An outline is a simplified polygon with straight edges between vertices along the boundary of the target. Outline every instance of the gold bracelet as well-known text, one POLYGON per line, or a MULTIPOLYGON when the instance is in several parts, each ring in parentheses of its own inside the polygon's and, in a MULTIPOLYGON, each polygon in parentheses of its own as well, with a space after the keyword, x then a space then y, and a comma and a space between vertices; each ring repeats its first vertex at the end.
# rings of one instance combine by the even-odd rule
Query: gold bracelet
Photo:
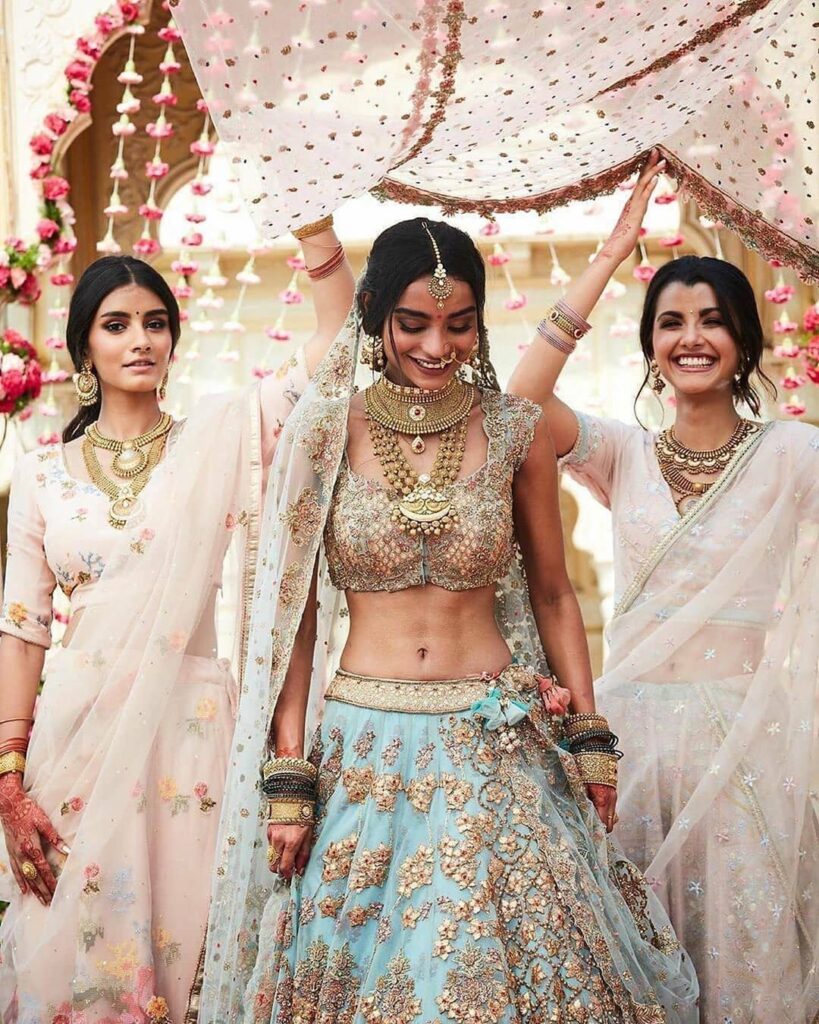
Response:
POLYGON ((617 789, 617 758, 611 755, 600 753, 581 753, 575 754, 575 761, 584 784, 594 784, 607 786, 617 789))
POLYGON ((26 760, 24 755, 16 751, 10 751, 0 756, 0 775, 14 772, 25 773, 26 760))
POLYGON ((318 770, 316 766, 305 759, 286 756, 284 757, 271 757, 262 767, 262 776, 265 781, 277 775, 284 774, 296 774, 315 782, 318 776, 318 770))
POLYGON ((333 215, 330 214, 317 221, 292 229, 292 233, 295 238, 299 240, 303 240, 326 231, 333 227, 334 222, 333 215))
POLYGON ((290 824, 309 825, 315 823, 315 803, 307 800, 295 801, 288 801, 270 800, 268 804, 268 822, 276 824, 290 824))
POLYGON ((609 730, 609 724, 605 716, 595 713, 585 713, 581 714, 568 715, 564 717, 563 722, 564 734, 568 738, 593 728, 597 728, 609 730))

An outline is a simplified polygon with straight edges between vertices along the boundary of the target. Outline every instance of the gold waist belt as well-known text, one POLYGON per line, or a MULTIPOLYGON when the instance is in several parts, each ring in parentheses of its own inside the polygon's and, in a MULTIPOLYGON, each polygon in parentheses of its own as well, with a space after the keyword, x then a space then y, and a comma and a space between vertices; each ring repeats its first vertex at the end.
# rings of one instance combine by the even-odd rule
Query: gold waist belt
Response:
POLYGON ((537 683, 533 671, 523 666, 510 665, 495 677, 489 675, 473 676, 450 680, 432 681, 385 679, 354 674, 339 669, 325 692, 325 699, 376 710, 420 714, 442 714, 467 710, 477 701, 485 697, 495 686, 505 692, 512 691, 520 693, 537 688, 537 683))

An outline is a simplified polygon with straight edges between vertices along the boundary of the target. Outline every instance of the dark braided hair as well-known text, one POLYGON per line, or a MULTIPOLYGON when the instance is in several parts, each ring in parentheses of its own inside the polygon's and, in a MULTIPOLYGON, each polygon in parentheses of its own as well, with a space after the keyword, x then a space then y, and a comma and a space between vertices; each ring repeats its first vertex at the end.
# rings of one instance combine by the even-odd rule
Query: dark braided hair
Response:
POLYGON ((400 222, 384 230, 374 241, 364 273, 359 283, 356 299, 358 317, 364 333, 372 337, 382 337, 385 324, 393 344, 392 316, 400 297, 409 285, 420 278, 431 275, 436 265, 436 259, 429 237, 424 229, 425 224, 434 237, 440 251, 441 259, 449 277, 460 280, 470 286, 474 296, 477 312, 478 338, 478 364, 475 383, 488 389, 500 390, 496 374, 489 357, 488 336, 484 318, 486 294, 486 275, 484 262, 475 244, 468 234, 443 221, 415 218, 400 222))
MULTIPOLYGON (((761 409, 761 399, 751 380, 753 373, 757 374, 765 389, 774 398, 777 389, 761 368, 764 345, 763 331, 756 305, 753 289, 746 276, 731 263, 717 258, 686 255, 663 264, 649 283, 642 312, 639 331, 641 347, 647 364, 654 358, 653 331, 657 305, 660 295, 665 288, 673 283, 680 283, 688 287, 701 283, 711 286, 715 294, 722 319, 737 347, 739 356, 738 377, 732 383, 734 399, 737 403, 744 402, 757 417, 761 409)), ((647 365, 645 375, 637 399, 648 382, 650 372, 647 365)))
MULTIPOLYGON (((128 255, 108 255, 96 260, 88 266, 80 278, 71 299, 66 329, 66 345, 77 372, 81 371, 88 352, 88 338, 97 312, 104 299, 113 291, 121 287, 136 284, 156 294, 167 310, 173 353, 180 335, 180 320, 178 303, 172 291, 160 273, 141 259, 128 255)), ((102 395, 100 388, 95 402, 90 406, 80 406, 79 411, 64 429, 62 438, 65 443, 83 435, 86 427, 98 419, 101 407, 102 395)))

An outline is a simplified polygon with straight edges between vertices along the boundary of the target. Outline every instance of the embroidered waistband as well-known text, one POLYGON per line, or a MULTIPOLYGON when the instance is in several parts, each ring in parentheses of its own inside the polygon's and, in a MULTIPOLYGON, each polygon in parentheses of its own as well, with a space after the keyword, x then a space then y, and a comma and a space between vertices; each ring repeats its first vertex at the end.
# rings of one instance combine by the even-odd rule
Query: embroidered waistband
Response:
POLYGON ((486 674, 457 679, 429 681, 385 679, 354 674, 339 669, 325 692, 325 699, 376 710, 420 714, 441 714, 469 710, 474 702, 483 699, 489 690, 496 686, 520 693, 537 688, 537 683, 533 671, 525 666, 510 665, 497 675, 486 674))

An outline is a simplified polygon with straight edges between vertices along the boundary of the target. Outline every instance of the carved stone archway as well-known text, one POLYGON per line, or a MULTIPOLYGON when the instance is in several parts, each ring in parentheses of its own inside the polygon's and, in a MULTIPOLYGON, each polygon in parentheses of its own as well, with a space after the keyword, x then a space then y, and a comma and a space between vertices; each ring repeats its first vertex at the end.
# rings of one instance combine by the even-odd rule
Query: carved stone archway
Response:
MULTIPOLYGON (((67 145, 63 164, 65 176, 72 185, 72 201, 76 217, 75 231, 78 239, 75 266, 83 267, 97 257, 96 243, 104 235, 107 224, 103 213, 113 185, 108 173, 116 155, 118 141, 111 132, 111 125, 119 118, 116 110, 124 87, 116 80, 127 58, 130 36, 123 34, 109 45, 98 61, 93 76, 93 115, 67 145)), ((145 27, 145 33, 137 38, 135 53, 136 68, 145 78, 133 91, 142 101, 142 108, 130 118, 138 130, 125 142, 125 161, 131 176, 120 183, 120 196, 130 212, 117 222, 116 237, 124 252, 128 252, 142 231, 142 221, 137 212, 139 206, 147 199, 150 183, 144 173, 144 165, 153 157, 155 142, 145 132, 145 125, 156 120, 160 110, 149 98, 159 92, 162 76, 159 67, 166 45, 156 34, 168 22, 170 13, 154 0, 145 27)), ((162 157, 171 167, 170 174, 158 183, 157 199, 163 208, 171 195, 194 175, 197 163, 189 148, 201 133, 204 115, 196 109, 201 93, 181 42, 175 46, 176 59, 182 66, 172 81, 179 102, 167 112, 176 132, 162 143, 162 157)))

